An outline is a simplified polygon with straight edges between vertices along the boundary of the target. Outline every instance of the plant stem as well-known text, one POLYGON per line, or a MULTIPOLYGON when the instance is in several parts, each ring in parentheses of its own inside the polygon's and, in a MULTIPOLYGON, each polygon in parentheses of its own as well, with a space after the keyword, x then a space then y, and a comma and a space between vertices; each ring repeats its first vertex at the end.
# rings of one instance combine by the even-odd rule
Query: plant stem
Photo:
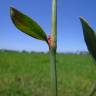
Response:
POLYGON ((57 96, 57 78, 56 65, 56 51, 52 49, 50 49, 50 53, 51 67, 51 77, 52 83, 51 81, 52 85, 51 84, 52 87, 52 96, 57 96))
POLYGON ((55 46, 56 48, 57 44, 57 0, 52 0, 52 33, 51 34, 54 40, 55 46))
POLYGON ((96 92, 96 80, 95 82, 92 86, 87 95, 88 96, 94 96, 94 95, 96 92))
POLYGON ((49 50, 50 48, 50 54, 51 68, 51 72, 52 86, 52 94, 53 92, 52 96, 57 96, 57 77, 56 64, 56 56, 57 42, 57 0, 52 0, 52 30, 51 37, 52 41, 51 42, 49 50))

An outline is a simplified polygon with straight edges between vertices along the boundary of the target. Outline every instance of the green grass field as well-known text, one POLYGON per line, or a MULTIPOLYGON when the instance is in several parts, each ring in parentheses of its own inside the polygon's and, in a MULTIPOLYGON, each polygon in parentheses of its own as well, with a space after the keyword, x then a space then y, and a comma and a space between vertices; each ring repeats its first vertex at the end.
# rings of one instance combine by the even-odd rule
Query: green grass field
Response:
MULTIPOLYGON (((9 51, 0 51, 0 96, 51 96, 51 88, 50 84, 51 80, 50 75, 50 65, 49 58, 48 54, 38 53, 14 52, 9 51)), ((57 57, 57 63, 58 81, 58 92, 59 96, 86 96, 87 92, 89 92, 89 91, 91 87, 94 83, 96 79, 96 67, 89 55, 85 55, 67 54, 58 54, 57 57)), ((95 96, 96 96, 96 94, 94 95, 95 96)))

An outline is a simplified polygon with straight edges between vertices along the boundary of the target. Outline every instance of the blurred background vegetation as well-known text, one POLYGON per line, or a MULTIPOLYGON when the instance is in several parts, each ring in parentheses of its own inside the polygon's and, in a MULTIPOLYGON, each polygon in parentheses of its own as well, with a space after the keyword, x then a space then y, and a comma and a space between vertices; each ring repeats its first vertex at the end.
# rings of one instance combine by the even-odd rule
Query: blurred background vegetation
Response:
MULTIPOLYGON (((50 79, 50 67, 49 56, 48 52, 46 53, 42 52, 38 53, 37 52, 33 52, 21 51, 23 52, 8 50, 0 50, 0 96, 51 96, 50 79)), ((58 91, 59 96, 85 96, 90 89, 91 87, 94 83, 96 79, 96 67, 92 59, 88 53, 86 52, 80 52, 72 53, 68 52, 70 53, 58 53, 57 56, 57 65, 58 81, 58 85, 59 93, 58 91)), ((96 96, 96 94, 93 95, 96 96)))

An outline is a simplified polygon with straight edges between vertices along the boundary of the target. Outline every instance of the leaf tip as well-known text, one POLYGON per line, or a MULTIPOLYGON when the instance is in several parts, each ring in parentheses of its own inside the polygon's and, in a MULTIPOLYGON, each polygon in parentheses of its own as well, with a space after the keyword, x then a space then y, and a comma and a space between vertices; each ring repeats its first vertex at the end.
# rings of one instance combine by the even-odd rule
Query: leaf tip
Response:
POLYGON ((79 16, 80 20, 84 19, 84 17, 80 16, 80 18, 79 16))
POLYGON ((10 7, 10 15, 13 16, 15 15, 15 11, 14 13, 15 9, 16 8, 10 7))
POLYGON ((88 21, 83 17, 81 16, 79 17, 81 22, 81 23, 85 23, 85 21, 88 25, 88 21))

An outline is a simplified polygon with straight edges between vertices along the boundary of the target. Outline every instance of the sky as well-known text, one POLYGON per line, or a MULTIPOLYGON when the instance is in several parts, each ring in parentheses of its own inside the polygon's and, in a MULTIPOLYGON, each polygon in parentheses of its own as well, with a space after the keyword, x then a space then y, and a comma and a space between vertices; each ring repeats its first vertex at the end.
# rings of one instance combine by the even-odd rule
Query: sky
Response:
MULTIPOLYGON (((46 43, 42 41, 38 40, 35 39, 21 32, 14 26, 10 17, 10 8, 11 6, 16 8, 22 12, 29 16, 33 19, 43 28, 47 35, 49 35, 51 31, 51 14, 52 0, 0 0, 0 49, 16 50, 23 51, 21 50, 32 51, 41 51, 46 52, 48 51, 48 47, 46 43)), ((57 15, 57 23, 58 21, 57 28, 58 32, 57 45, 57 51, 60 52, 70 52, 83 51, 87 51, 87 48, 84 40, 83 35, 82 27, 80 22, 79 17, 82 16, 86 19, 94 30, 96 29, 96 0, 57 0, 57 10, 58 8, 57 15)))

